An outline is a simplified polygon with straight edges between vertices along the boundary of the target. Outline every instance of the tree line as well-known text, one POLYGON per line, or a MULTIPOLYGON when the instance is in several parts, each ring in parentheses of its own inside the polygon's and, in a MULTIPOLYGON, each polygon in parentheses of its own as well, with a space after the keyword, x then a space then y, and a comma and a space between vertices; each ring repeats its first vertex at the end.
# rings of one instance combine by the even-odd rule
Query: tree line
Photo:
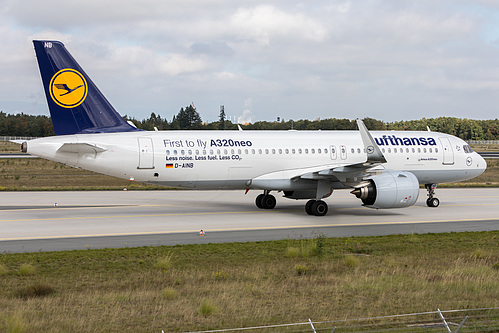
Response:
MULTIPOLYGON (((426 131, 428 127, 433 131, 451 134, 466 140, 499 140, 499 119, 483 120, 466 119, 451 117, 440 117, 436 118, 424 118, 417 120, 386 122, 370 118, 362 119, 369 130, 405 130, 426 131)), ((141 120, 126 116, 124 118, 133 122, 137 128, 147 130, 188 130, 216 130, 220 129, 237 130, 239 125, 225 119, 225 114, 221 112, 219 121, 208 123, 203 121, 193 104, 181 109, 170 121, 153 112, 149 118, 141 120)), ((26 136, 41 137, 54 135, 53 129, 50 117, 21 114, 10 115, 0 111, 0 136, 26 136)), ((271 122, 261 121, 250 124, 240 125, 243 130, 357 130, 356 120, 328 118, 312 120, 303 119, 299 120, 284 120, 271 122)))

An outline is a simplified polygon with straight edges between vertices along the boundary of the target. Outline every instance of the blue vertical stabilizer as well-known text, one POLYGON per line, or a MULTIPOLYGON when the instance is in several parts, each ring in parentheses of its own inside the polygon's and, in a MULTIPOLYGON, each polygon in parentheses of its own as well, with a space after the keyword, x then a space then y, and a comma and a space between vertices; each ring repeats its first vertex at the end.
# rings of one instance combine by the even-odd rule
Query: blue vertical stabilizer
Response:
POLYGON ((56 135, 64 135, 86 133, 103 133, 136 131, 137 129, 126 122, 116 111, 100 91, 65 48, 64 44, 58 41, 40 41, 33 41, 41 75, 54 129, 56 135))

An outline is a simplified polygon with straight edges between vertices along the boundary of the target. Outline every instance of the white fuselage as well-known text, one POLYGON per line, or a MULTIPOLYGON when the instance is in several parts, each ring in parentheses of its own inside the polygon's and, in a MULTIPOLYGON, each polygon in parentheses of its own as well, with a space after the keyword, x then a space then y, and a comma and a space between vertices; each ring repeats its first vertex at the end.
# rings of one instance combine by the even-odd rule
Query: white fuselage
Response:
MULTIPOLYGON (((255 188, 277 190, 307 189, 307 182, 292 183, 293 176, 302 172, 345 166, 365 162, 367 157, 359 131, 138 131, 133 132, 106 134, 84 134, 50 137, 33 140, 28 143, 28 153, 65 164, 121 178, 175 187, 205 189, 240 189, 255 188), (272 180, 268 186, 263 183, 256 184, 251 181, 266 175, 272 180), (74 148, 60 148, 64 144, 73 144, 74 148)), ((482 157, 471 150, 463 140, 450 135, 434 132, 390 131, 371 131, 388 163, 379 164, 376 168, 406 171, 413 173, 421 184, 452 182, 470 179, 482 173, 486 167, 486 163, 482 157)), ((331 182, 333 188, 345 188, 344 182, 331 182)), ((310 183, 310 189, 314 189, 317 185, 310 183)))

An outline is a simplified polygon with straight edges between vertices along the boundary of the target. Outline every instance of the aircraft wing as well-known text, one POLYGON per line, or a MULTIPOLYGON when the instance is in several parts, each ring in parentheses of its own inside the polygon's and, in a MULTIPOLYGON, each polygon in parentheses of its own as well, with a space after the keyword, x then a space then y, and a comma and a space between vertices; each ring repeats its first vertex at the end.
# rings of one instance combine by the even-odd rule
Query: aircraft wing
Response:
POLYGON ((309 180, 316 181, 327 180, 333 182, 339 182, 348 187, 359 187, 368 184, 365 178, 384 169, 382 165, 386 160, 382 152, 362 121, 363 120, 357 119, 357 123, 367 156, 365 162, 352 164, 338 163, 305 168, 292 169, 279 171, 266 174, 257 177, 252 180, 252 185, 263 188, 270 187, 272 182, 279 179, 285 181, 296 182, 300 180, 309 180))

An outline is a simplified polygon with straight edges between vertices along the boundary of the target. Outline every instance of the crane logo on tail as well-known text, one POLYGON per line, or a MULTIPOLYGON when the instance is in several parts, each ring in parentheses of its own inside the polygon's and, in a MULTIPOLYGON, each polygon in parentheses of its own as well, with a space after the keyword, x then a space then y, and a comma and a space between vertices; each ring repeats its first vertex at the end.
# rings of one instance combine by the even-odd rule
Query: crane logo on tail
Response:
POLYGON ((52 78, 49 85, 49 89, 52 100, 58 105, 65 108, 73 108, 78 106, 83 103, 87 95, 88 90, 87 83, 83 75, 79 72, 73 69, 67 68, 68 69, 63 69, 57 72, 52 78))

